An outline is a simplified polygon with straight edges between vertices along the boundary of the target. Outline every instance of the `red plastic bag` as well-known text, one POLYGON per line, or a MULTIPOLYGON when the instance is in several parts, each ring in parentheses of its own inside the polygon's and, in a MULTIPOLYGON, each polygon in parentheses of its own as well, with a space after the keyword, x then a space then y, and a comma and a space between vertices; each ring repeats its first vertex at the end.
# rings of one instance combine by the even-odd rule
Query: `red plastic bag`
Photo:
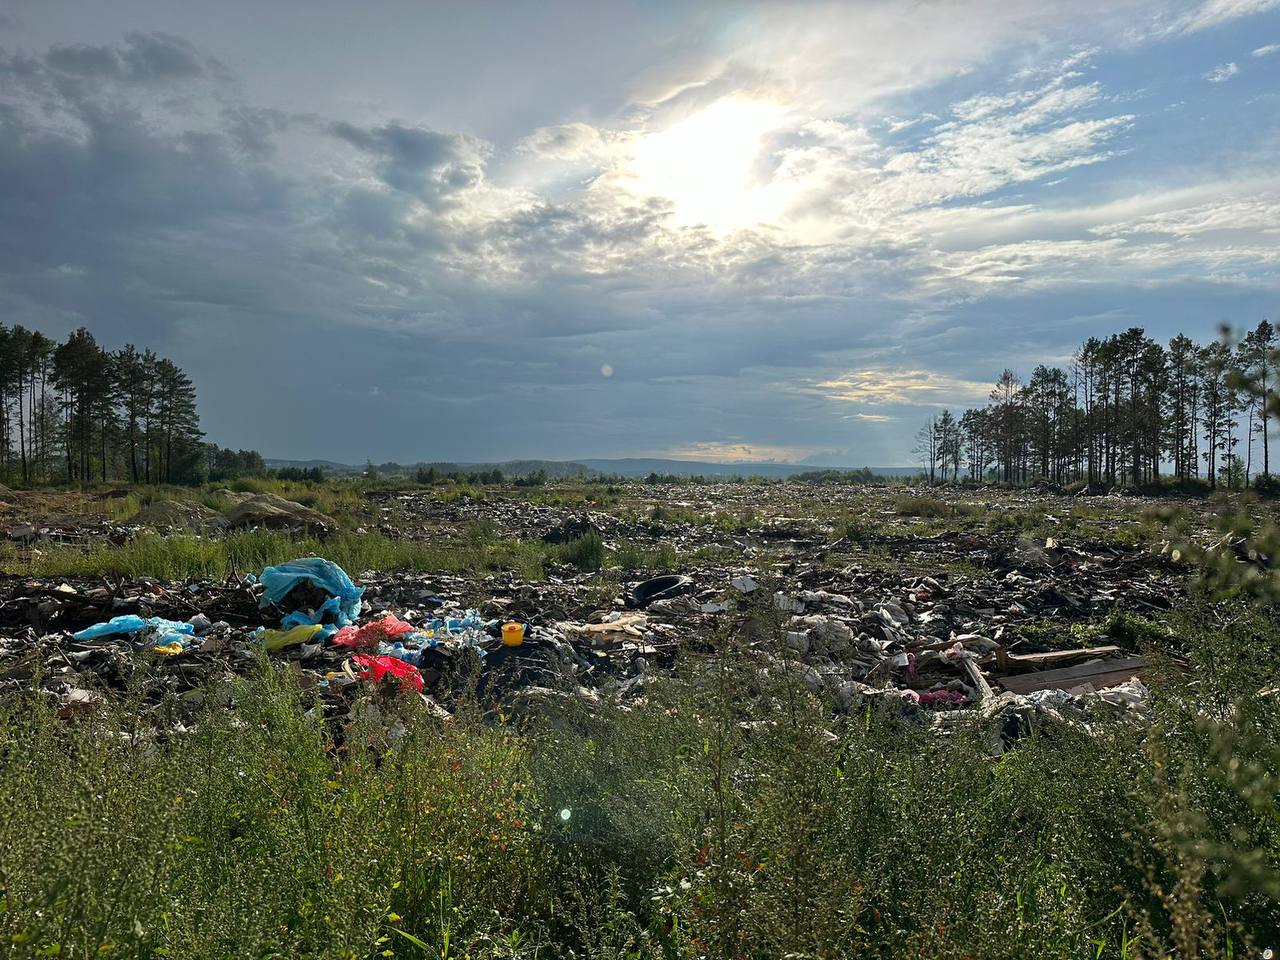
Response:
POLYGON ((357 674, 361 679, 376 684, 389 676, 400 680, 404 687, 412 687, 420 694, 424 688, 424 680, 417 667, 391 656, 377 656, 366 654, 357 654, 352 657, 353 662, 363 669, 357 674))
POLYGON ((391 613, 379 620, 368 623, 361 627, 347 626, 337 631, 333 636, 331 642, 336 645, 356 649, 372 649, 380 642, 386 642, 414 631, 414 627, 391 613))

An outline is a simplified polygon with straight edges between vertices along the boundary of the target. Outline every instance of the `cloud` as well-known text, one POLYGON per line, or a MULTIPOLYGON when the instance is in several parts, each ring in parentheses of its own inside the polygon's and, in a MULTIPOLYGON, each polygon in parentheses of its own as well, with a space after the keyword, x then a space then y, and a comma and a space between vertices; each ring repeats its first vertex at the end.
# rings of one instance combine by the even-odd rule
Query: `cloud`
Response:
POLYGON ((518 142, 516 152, 532 155, 540 159, 574 162, 579 161, 592 162, 608 157, 609 149, 599 129, 585 123, 576 122, 539 128, 518 142))
POLYGON ((337 122, 330 128, 333 135, 372 158, 378 178, 387 185, 427 201, 440 201, 478 186, 484 181, 484 166, 491 152, 489 144, 465 135, 440 133, 424 127, 390 123, 371 128, 361 127, 345 122, 337 122))
MULTIPOLYGON (((911 424, 939 406, 982 403, 999 368, 1068 354, 1077 335, 1247 313, 1277 289, 1277 185, 1271 140, 1220 137, 1219 114, 1205 122, 1204 149, 1170 157, 1152 97, 1128 89, 1126 75, 1047 3, 1028 3, 1025 21, 984 1, 966 3, 917 49, 899 40, 919 33, 918 16, 879 1, 827 12, 848 26, 862 64, 814 11, 761 7, 716 38, 717 49, 654 56, 666 95, 642 104, 613 88, 583 106, 580 84, 566 85, 565 99, 524 113, 492 82, 500 124, 443 121, 441 111, 365 102, 347 78, 326 113, 267 89, 261 77, 227 85, 202 48, 170 37, 175 59, 140 54, 137 40, 0 57, 0 309, 15 322, 43 324, 52 334, 85 322, 111 346, 132 338, 174 356, 198 380, 211 437, 278 455, 392 458, 616 455, 648 450, 703 459, 799 459, 808 451, 855 450, 846 463, 903 463, 911 424), (777 128, 758 133, 740 185, 765 192, 770 216, 719 232, 681 219, 671 194, 637 188, 626 168, 638 142, 735 96, 778 104, 777 128), (314 418, 315 391, 285 392, 280 383, 322 384, 328 419, 314 418)), ((1114 23, 1110 4, 1087 13, 1114 23)))
POLYGON ((1193 33, 1219 26, 1233 20, 1266 12, 1280 7, 1280 0, 1205 0, 1166 20, 1159 32, 1168 35, 1193 33))
MULTIPOLYGON (((950 403, 970 401, 975 402, 985 399, 992 389, 989 383, 965 380, 925 369, 865 369, 843 374, 837 377, 814 384, 814 390, 827 398, 845 402, 872 405, 889 405, 944 406, 950 403)), ((884 415, 862 414, 861 419, 887 419, 884 415)))
POLYGON ((1204 74, 1204 78, 1213 83, 1220 83, 1229 80, 1237 75, 1240 69, 1238 65, 1234 62, 1227 62, 1216 67, 1212 70, 1204 74))
POLYGON ((667 449, 655 455, 664 457, 725 463, 742 462, 797 462, 813 453, 812 448, 778 445, 758 444, 740 441, 699 441, 667 449))
POLYGON ((1262 58, 1280 52, 1280 43, 1272 43, 1257 48, 1253 50, 1251 55, 1256 58, 1262 58))
POLYGON ((227 133, 244 152, 257 159, 267 159, 275 154, 278 136, 287 129, 291 121, 287 114, 279 110, 238 103, 223 107, 222 116, 227 133))
POLYGON ((1091 228, 1091 232, 1103 237, 1148 234, 1161 234, 1184 240, 1201 235, 1228 231, 1239 234, 1280 234, 1280 199, 1276 198, 1280 184, 1276 184, 1276 189, 1244 197, 1225 197, 1208 202, 1178 207, 1130 219, 1117 221, 1091 228))
POLYGON ((203 75, 205 68, 193 46, 181 37, 166 33, 147 33, 133 32, 126 35, 123 45, 57 45, 51 48, 43 60, 53 70, 91 80, 154 84, 192 79, 203 75))

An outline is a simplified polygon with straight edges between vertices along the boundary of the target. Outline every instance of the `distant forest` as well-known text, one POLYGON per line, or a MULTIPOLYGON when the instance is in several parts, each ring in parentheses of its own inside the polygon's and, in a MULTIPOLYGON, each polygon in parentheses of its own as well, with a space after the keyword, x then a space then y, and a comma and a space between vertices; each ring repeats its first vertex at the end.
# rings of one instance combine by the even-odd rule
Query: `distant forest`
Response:
POLYGON ((1266 320, 1232 344, 1227 338, 1200 346, 1180 333, 1164 347, 1136 327, 1104 339, 1090 338, 1074 354, 1069 369, 1038 365, 1024 384, 1010 368, 999 375, 987 406, 965 410, 958 418, 948 409, 929 419, 918 434, 916 450, 929 479, 947 481, 966 479, 1026 483, 1042 479, 1059 483, 1083 481, 1140 487, 1168 480, 1234 489, 1271 483, 1269 428, 1277 410, 1276 375, 1280 359, 1274 326, 1266 320))
POLYGON ((115 352, 104 350, 86 328, 77 329, 62 343, 22 326, 0 324, 0 476, 9 484, 120 482, 187 484, 264 472, 262 457, 255 451, 234 451, 203 442, 195 388, 189 377, 173 362, 130 344, 115 352))

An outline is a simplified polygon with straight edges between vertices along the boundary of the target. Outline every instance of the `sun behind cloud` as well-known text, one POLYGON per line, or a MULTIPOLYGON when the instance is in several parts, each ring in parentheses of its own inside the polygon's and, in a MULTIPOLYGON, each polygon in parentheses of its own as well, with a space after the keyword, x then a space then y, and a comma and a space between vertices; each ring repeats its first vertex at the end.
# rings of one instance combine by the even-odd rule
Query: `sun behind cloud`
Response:
POLYGON ((769 183, 758 176, 757 165, 768 136, 782 126, 788 110, 776 102, 736 95, 726 97, 662 130, 638 137, 633 146, 626 170, 635 192, 663 197, 673 204, 673 223, 682 226, 703 225, 720 234, 755 223, 773 222, 781 211, 781 199, 769 183))

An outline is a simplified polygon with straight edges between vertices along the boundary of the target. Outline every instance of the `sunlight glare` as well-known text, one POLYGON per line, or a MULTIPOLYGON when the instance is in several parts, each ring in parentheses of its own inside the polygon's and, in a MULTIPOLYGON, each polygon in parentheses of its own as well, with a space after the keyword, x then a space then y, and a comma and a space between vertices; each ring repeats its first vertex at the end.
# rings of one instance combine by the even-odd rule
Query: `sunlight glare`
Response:
POLYGON ((776 193, 758 179, 754 171, 767 135, 780 127, 786 111, 780 105, 763 100, 727 97, 659 132, 642 137, 634 146, 629 169, 638 192, 665 197, 674 204, 674 220, 677 225, 703 225, 722 233, 741 226, 774 220, 779 212, 776 193))

